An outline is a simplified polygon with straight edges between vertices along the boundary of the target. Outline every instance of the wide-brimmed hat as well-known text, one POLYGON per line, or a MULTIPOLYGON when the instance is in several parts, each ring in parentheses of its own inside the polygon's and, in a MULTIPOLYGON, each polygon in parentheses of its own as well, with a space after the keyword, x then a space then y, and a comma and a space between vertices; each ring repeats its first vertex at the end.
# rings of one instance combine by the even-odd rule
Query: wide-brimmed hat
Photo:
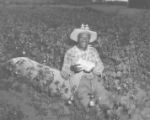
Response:
POLYGON ((81 27, 82 28, 75 28, 72 32, 70 36, 70 39, 76 41, 77 43, 78 39, 78 35, 82 33, 86 33, 90 34, 90 42, 89 40, 90 43, 95 41, 97 38, 97 32, 90 30, 88 25, 86 25, 82 24, 81 27))

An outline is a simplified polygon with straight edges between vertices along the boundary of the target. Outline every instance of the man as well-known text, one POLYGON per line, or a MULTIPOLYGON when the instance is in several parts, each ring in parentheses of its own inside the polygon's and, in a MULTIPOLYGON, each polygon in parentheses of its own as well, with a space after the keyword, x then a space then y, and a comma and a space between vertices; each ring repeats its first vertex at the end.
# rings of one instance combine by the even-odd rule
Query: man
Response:
POLYGON ((88 94, 92 92, 96 92, 96 96, 99 98, 105 96, 104 88, 101 82, 98 81, 102 75, 104 68, 103 64, 96 49, 90 46, 89 44, 93 42, 97 39, 97 33, 89 29, 88 25, 82 25, 81 28, 74 29, 70 36, 71 40, 73 40, 77 42, 77 45, 74 46, 66 52, 64 59, 64 63, 61 72, 61 74, 63 78, 70 81, 70 86, 73 87, 75 86, 76 88, 75 92, 77 92, 80 98, 83 105, 87 106, 87 105, 89 101, 89 96, 88 94), (87 64, 87 68, 88 67, 94 64, 94 67, 90 69, 83 68, 83 65, 81 64, 87 64), (82 62, 77 62, 80 61, 82 62), (84 62, 86 63, 81 63, 84 62))

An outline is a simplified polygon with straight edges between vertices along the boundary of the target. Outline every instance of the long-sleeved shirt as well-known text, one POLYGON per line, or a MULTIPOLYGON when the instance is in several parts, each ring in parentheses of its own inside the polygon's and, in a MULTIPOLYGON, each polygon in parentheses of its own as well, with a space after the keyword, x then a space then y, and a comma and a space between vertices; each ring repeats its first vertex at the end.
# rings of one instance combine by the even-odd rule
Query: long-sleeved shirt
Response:
POLYGON ((93 69, 93 73, 97 75, 101 75, 104 69, 103 63, 102 62, 97 51, 94 47, 89 46, 88 45, 87 50, 84 51, 79 49, 77 46, 75 46, 73 47, 67 51, 65 55, 64 60, 63 66, 61 72, 66 74, 70 76, 76 73, 74 73, 74 72, 70 70, 70 66, 73 65, 80 59, 86 60, 92 62, 96 64, 95 68, 93 69))

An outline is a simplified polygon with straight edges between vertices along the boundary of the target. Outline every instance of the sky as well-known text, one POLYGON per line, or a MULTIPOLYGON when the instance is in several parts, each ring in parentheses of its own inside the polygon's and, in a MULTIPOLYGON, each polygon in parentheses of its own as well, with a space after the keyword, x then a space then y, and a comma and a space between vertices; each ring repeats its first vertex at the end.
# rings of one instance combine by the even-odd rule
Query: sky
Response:
POLYGON ((126 1, 127 2, 129 0, 105 0, 108 1, 126 1))

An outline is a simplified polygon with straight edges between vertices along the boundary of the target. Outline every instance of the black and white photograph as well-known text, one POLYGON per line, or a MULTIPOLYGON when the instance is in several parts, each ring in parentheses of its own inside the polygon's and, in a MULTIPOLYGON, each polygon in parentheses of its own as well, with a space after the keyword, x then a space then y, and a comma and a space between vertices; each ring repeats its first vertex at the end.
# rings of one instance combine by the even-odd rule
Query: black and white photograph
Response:
POLYGON ((0 0, 0 120, 150 120, 150 0, 0 0))

